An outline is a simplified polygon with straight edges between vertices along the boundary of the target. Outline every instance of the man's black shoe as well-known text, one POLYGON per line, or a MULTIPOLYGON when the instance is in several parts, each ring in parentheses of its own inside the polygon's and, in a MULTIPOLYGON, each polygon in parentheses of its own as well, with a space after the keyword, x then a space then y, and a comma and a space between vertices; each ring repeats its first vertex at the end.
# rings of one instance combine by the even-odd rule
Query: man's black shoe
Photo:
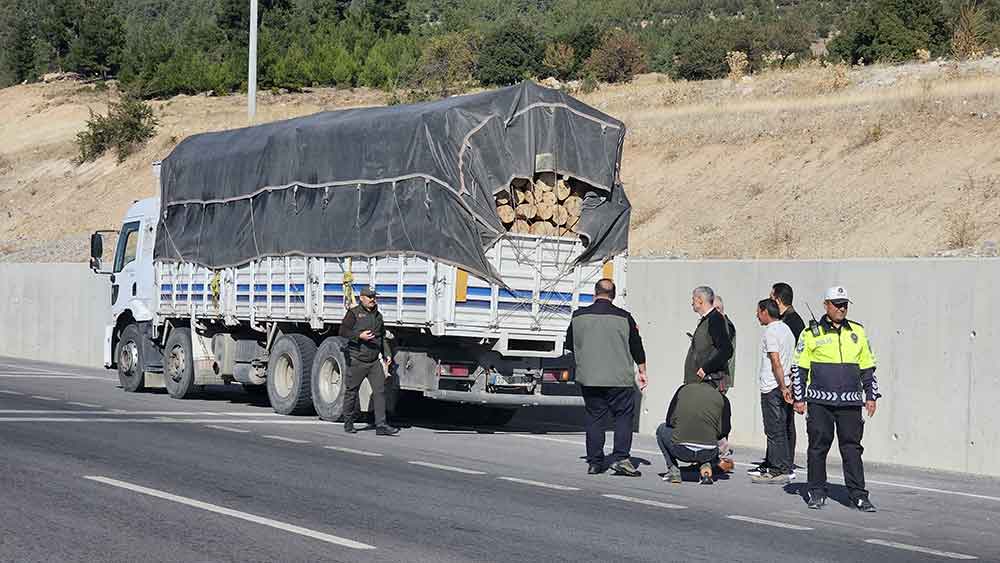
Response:
POLYGON ((808 494, 807 504, 808 508, 817 510, 821 508, 825 505, 826 500, 826 496, 823 494, 818 492, 810 491, 808 494))
POLYGON ((876 508, 870 501, 867 497, 862 497, 854 501, 854 505, 859 511, 871 513, 877 512, 876 508))
POLYGON ((392 436, 398 434, 400 430, 397 428, 389 426, 380 426, 376 428, 376 436, 392 436))
POLYGON ((595 475, 604 473, 605 469, 602 464, 594 463, 589 463, 587 473, 591 475, 595 475))
POLYGON ((344 431, 349 434, 353 434, 358 432, 354 426, 353 422, 345 422, 344 425, 344 431))

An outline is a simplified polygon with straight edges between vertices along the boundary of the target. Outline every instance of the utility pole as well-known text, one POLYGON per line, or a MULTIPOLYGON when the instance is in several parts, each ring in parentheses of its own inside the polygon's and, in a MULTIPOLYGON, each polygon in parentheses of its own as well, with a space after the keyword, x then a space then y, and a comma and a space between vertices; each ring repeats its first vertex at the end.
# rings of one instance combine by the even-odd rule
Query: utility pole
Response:
POLYGON ((253 125, 255 121, 256 107, 257 73, 257 42, 258 20, 258 0, 250 0, 250 29, 249 52, 248 85, 248 116, 249 124, 253 125))

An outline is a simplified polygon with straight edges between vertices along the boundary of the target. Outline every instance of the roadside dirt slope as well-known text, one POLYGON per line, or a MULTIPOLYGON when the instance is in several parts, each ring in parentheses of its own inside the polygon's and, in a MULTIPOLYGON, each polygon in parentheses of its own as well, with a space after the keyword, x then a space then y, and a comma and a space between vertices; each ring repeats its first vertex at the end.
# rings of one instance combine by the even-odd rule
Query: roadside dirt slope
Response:
MULTIPOLYGON (((660 75, 643 75, 631 84, 606 87, 580 97, 628 124, 622 175, 634 206, 632 254, 701 257, 855 257, 948 254, 996 255, 1000 221, 1000 60, 988 59, 971 63, 942 63, 857 69, 814 66, 791 71, 772 71, 738 81, 674 82, 660 75)), ((82 129, 91 109, 103 113, 113 90, 68 81, 0 89, 0 261, 85 261, 88 232, 115 226, 132 201, 155 194, 149 162, 165 157, 179 140, 194 133, 245 126, 245 97, 182 96, 152 103, 162 125, 146 147, 119 166, 111 155, 86 165, 73 165, 76 133, 82 129)), ((383 104, 387 96, 376 91, 319 89, 302 94, 262 94, 258 104, 259 122, 277 120, 329 109, 383 104)))

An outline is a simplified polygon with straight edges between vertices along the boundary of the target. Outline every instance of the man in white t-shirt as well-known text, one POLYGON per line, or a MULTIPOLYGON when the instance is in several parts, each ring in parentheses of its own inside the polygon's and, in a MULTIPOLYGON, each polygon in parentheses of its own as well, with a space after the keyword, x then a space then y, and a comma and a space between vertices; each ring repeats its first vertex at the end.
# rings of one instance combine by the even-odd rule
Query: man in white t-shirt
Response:
POLYGON ((757 308, 757 319, 765 328, 761 343, 762 360, 758 377, 764 428, 767 439, 767 449, 764 463, 751 473, 753 483, 786 484, 792 479, 792 461, 789 449, 787 419, 792 416, 791 369, 796 339, 787 325, 781 321, 778 305, 772 298, 759 301, 757 308))

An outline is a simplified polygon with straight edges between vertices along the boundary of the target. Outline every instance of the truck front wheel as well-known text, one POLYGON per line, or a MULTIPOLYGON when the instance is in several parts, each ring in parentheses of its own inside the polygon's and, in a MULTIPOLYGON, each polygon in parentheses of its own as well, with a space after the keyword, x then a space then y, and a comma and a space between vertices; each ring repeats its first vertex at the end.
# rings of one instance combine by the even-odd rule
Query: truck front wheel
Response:
POLYGON ((342 417, 344 394, 347 382, 348 369, 343 350, 345 342, 341 337, 331 337, 324 340, 317 351, 312 368, 312 399, 315 410, 323 420, 335 421, 342 417))
POLYGON ((317 349, 316 344, 307 336, 299 334, 285 334, 278 339, 271 350, 267 373, 267 391, 273 409, 277 414, 292 415, 300 415, 313 414, 311 378, 313 362, 317 349))
POLYGON ((127 392, 136 392, 144 389, 144 381, 141 334, 136 324, 128 324, 120 334, 116 352, 117 369, 121 387, 127 392))
POLYGON ((179 399, 191 398, 199 389, 194 382, 194 372, 191 333, 189 328, 181 327, 172 330, 167 340, 164 355, 164 384, 170 396, 179 399))

